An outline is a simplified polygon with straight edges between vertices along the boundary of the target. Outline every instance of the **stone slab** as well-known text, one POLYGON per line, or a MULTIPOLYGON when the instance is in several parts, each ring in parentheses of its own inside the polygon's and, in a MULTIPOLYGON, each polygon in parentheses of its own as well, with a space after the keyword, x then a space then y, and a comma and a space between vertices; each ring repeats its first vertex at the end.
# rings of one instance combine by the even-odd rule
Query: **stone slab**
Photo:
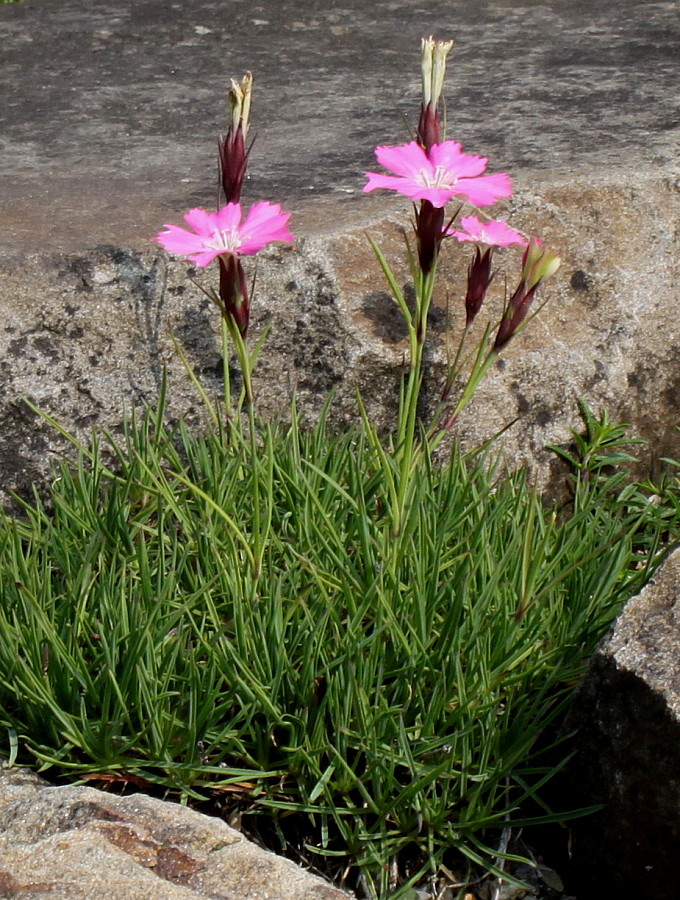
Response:
POLYGON ((645 0, 480 0, 415 0, 258 0, 28 0, 0 7, 0 253, 38 250, 76 252, 104 244, 140 249, 159 225, 193 205, 212 205, 216 192, 215 140, 223 125, 227 80, 251 68, 256 78, 254 113, 257 134, 247 198, 278 200, 294 211, 293 230, 302 235, 336 230, 349 222, 355 225, 385 211, 385 201, 361 196, 362 172, 373 164, 372 148, 378 143, 402 142, 407 134, 398 110, 414 118, 419 100, 419 41, 424 34, 457 39, 447 83, 449 133, 469 151, 489 156, 495 170, 510 171, 524 188, 537 173, 585 173, 627 166, 633 184, 639 171, 656 171, 674 157, 673 130, 680 128, 680 22, 676 3, 645 0))
POLYGON ((98 900, 195 900, 347 900, 348 895, 284 859, 261 849, 223 822, 185 807, 138 794, 122 797, 81 786, 53 787, 30 771, 0 767, 0 897, 29 897, 33 900, 98 900))
MULTIPOLYGON (((680 172, 668 168, 658 175, 637 173, 634 184, 609 173, 547 180, 517 194, 508 210, 513 224, 561 248, 563 267, 546 291, 549 304, 523 334, 507 348, 458 423, 456 434, 470 447, 512 424, 501 443, 508 459, 527 466, 542 480, 563 476, 544 446, 570 442, 570 428, 581 428, 576 398, 584 397, 595 411, 605 407, 611 419, 629 423, 650 445, 642 453, 642 475, 661 456, 680 458, 680 322, 677 311, 680 276, 680 172)), ((0 303, 5 319, 0 331, 0 480, 5 487, 24 492, 45 477, 53 452, 64 450, 54 430, 29 411, 19 398, 26 397, 85 441, 92 425, 115 430, 133 405, 155 400, 164 366, 168 370, 170 415, 199 417, 201 406, 173 347, 176 338, 209 394, 219 397, 222 377, 217 312, 187 277, 187 265, 150 246, 138 251, 118 244, 70 253, 33 254, 16 263, 0 262, 0 303)), ((334 421, 356 420, 356 388, 379 428, 392 424, 408 344, 361 225, 335 233, 300 239, 295 250, 275 249, 259 255, 252 335, 271 325, 255 374, 258 409, 264 416, 280 415, 294 389, 306 422, 315 417, 330 389, 335 390, 334 421)), ((431 319, 431 340, 425 375, 425 403, 433 404, 444 380, 448 334, 460 334, 460 313, 469 248, 450 245, 431 319)), ((409 282, 401 229, 408 221, 404 210, 370 226, 404 286, 409 282)), ((501 316, 505 281, 500 274, 490 292, 485 315, 501 316)), ((516 279, 517 259, 510 250, 499 264, 508 270, 508 281, 516 279)), ((214 272, 196 272, 208 287, 214 272)))

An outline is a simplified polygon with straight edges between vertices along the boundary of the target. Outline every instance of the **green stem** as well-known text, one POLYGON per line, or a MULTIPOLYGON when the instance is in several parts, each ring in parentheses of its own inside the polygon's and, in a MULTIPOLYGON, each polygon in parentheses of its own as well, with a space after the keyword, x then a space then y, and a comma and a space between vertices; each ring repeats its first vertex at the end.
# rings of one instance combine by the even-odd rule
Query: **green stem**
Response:
POLYGON ((227 436, 231 437, 232 416, 231 397, 229 362, 229 327, 225 316, 221 315, 221 340, 222 346, 224 407, 225 415, 225 428, 227 436))
POLYGON ((259 467, 258 451, 255 426, 254 405, 251 394, 250 400, 246 399, 247 405, 250 444, 251 465, 253 484, 253 580, 257 582, 260 572, 263 549, 261 543, 261 531, 259 467))
POLYGON ((250 465, 252 473, 253 497, 253 547, 252 574, 254 582, 258 580, 263 550, 261 536, 260 487, 260 472, 255 421, 254 396, 252 385, 252 374, 253 362, 244 339, 234 318, 227 313, 224 317, 238 358, 243 380, 243 395, 247 409, 250 451, 250 465))
POLYGON ((446 418, 433 435, 430 445, 432 450, 436 448, 453 426, 462 411, 472 397, 475 391, 498 355, 498 351, 492 349, 487 353, 490 329, 488 327, 482 339, 471 371, 462 393, 454 409, 446 418))
POLYGON ((392 511, 392 531, 395 536, 401 531, 408 490, 411 480, 413 461, 416 450, 415 443, 415 435, 417 423, 417 409, 422 383, 422 365, 427 329, 427 319, 432 298, 436 274, 436 261, 426 276, 419 272, 414 285, 416 297, 415 324, 409 324, 409 345, 410 363, 408 383, 398 425, 397 437, 398 441, 396 450, 399 462, 399 481, 396 506, 392 511))
POLYGON ((449 395, 451 389, 455 381, 459 371, 460 362, 464 347, 471 330, 471 325, 466 325, 460 340, 453 363, 449 364, 445 386, 442 392, 442 401, 446 401, 449 395))
POLYGON ((415 430, 417 419, 417 406, 422 380, 421 370, 422 366, 423 344, 417 340, 411 340, 410 345, 411 364, 403 411, 403 420, 399 425, 397 452, 399 463, 398 487, 395 507, 392 512, 392 531, 394 536, 398 535, 401 528, 414 451, 415 430))

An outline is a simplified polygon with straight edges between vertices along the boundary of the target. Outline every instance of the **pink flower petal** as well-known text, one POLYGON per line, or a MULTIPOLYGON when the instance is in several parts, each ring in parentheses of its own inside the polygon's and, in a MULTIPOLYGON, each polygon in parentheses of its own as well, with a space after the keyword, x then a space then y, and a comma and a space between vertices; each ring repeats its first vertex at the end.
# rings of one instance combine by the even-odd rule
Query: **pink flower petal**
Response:
POLYGON ((421 146, 417 142, 413 141, 405 145, 393 146, 378 146, 375 151, 376 158, 382 166, 397 175, 413 180, 417 180, 423 171, 433 175, 434 166, 421 146))
POLYGON ((430 188, 420 188, 417 193, 412 194, 413 199, 419 199, 428 200, 435 208, 443 208, 455 195, 454 191, 450 188, 428 187, 430 188))
POLYGON ((450 229, 447 234, 462 242, 466 241, 500 247, 516 244, 526 246, 527 242, 520 233, 508 227, 504 221, 493 221, 484 223, 475 216, 461 217, 460 223, 464 231, 450 229))
POLYGON ((480 207, 493 204, 500 198, 509 197, 512 192, 511 182, 509 176, 503 173, 471 178, 463 178, 458 181, 453 192, 457 196, 462 196, 472 205, 480 207))
POLYGON ((402 177, 385 175, 377 173, 365 173, 368 181, 361 191, 366 193, 378 189, 390 189, 402 194, 412 200, 429 200, 436 208, 443 208, 449 201, 453 194, 450 188, 427 187, 402 177))
POLYGON ((467 216, 461 217, 460 222, 462 226, 471 236, 478 237, 481 235, 486 226, 477 216, 471 215, 467 216))
POLYGON ((270 242, 292 242, 294 238, 287 228, 287 223, 291 214, 282 213, 279 205, 264 201, 253 205, 239 230, 239 234, 242 242, 238 252, 244 255, 253 255, 270 242))
POLYGON ((208 266, 212 261, 220 255, 221 252, 218 248, 213 250, 207 250, 203 252, 194 254, 187 257, 190 260, 198 267, 200 268, 208 266))
POLYGON ((430 159, 435 167, 440 167, 450 172, 458 178, 478 176, 485 171, 488 160, 483 157, 469 155, 462 153, 461 144, 453 141, 446 141, 440 144, 433 145, 430 151, 430 159))
POLYGON ((199 208, 193 208, 184 215, 184 220, 195 233, 207 237, 213 234, 216 226, 216 214, 209 213, 199 208))
POLYGON ((165 225, 166 231, 160 233, 156 236, 155 240, 159 243, 169 252, 178 255, 185 255, 200 251, 203 247, 206 239, 202 236, 175 225, 165 225))
POLYGON ((378 189, 390 189, 398 192, 412 199, 421 199, 421 195, 425 188, 421 185, 409 179, 399 176, 384 175, 377 173, 366 173, 368 180, 367 184, 363 187, 363 192, 368 192, 378 189))
POLYGON ((214 214, 209 217, 213 220, 212 234, 216 230, 228 232, 238 229, 240 224, 242 213, 240 204, 236 203, 228 203, 214 214))
POLYGON ((486 224, 484 231, 487 237, 486 243, 492 243, 500 247, 516 244, 527 246, 527 240, 518 232, 508 227, 506 223, 502 221, 494 221, 486 224))
POLYGON ((388 189, 402 192, 402 187, 406 181, 403 177, 393 176, 376 173, 366 172, 365 175, 368 180, 361 191, 367 193, 377 189, 388 189))

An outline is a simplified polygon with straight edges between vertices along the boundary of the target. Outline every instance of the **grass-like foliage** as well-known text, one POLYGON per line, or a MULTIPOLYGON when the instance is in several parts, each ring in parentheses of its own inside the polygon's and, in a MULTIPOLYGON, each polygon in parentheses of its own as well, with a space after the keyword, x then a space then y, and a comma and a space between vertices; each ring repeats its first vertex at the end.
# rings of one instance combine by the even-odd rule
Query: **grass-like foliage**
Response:
POLYGON ((30 758, 59 775, 156 786, 186 801, 221 800, 221 809, 240 813, 245 825, 373 899, 404 892, 427 875, 464 889, 474 869, 500 874, 508 859, 508 828, 569 817, 578 810, 549 810, 541 790, 569 753, 558 722, 589 655, 626 597, 642 585, 659 560, 661 535, 677 530, 678 495, 626 483, 623 429, 583 409, 587 432, 571 450, 555 448, 573 470, 573 495, 565 509, 548 508, 520 473, 506 474, 481 452, 466 455, 454 447, 447 463, 435 463, 460 413, 489 369, 530 320, 535 293, 561 264, 557 252, 499 222, 462 216, 458 232, 444 206, 453 199, 487 205, 511 193, 507 174, 481 175, 488 162, 445 140, 438 107, 450 42, 422 41, 423 104, 415 140, 400 147, 377 147, 376 158, 392 175, 369 173, 365 190, 392 188, 415 200, 414 240, 406 241, 414 304, 375 241, 370 241, 408 334, 408 364, 392 434, 379 435, 359 403, 358 425, 334 434, 323 415, 311 431, 300 430, 293 404, 289 426, 257 423, 252 375, 262 340, 249 344, 250 293, 241 260, 274 241, 289 243, 288 214, 267 201, 242 210, 252 75, 231 83, 229 129, 219 145, 223 206, 215 214, 193 208, 183 217, 189 229, 168 224, 155 240, 200 267, 219 264, 219 288, 200 286, 220 312, 225 379, 222 403, 213 404, 190 369, 213 426, 205 433, 165 425, 164 400, 127 424, 121 439, 79 448, 77 464, 63 463, 46 500, 26 504, 23 518, 0 517, 0 723, 7 731, 10 760, 30 758), (464 326, 431 423, 418 417, 429 319, 441 248, 452 239, 477 242, 468 273, 464 326), (518 281, 497 322, 489 321, 479 337, 473 327, 493 278, 491 250, 515 243, 524 246, 518 281), (228 379, 230 354, 237 358, 244 387, 236 403, 228 379))
POLYGON ((180 424, 171 433, 163 426, 163 403, 128 426, 106 467, 97 444, 81 451, 77 465, 62 464, 47 501, 26 505, 25 517, 0 520, 0 719, 21 759, 29 753, 55 774, 122 776, 152 782, 185 799, 227 796, 243 811, 246 828, 253 814, 270 818, 270 832, 339 877, 346 868, 368 895, 383 897, 445 864, 465 878, 464 861, 494 867, 495 830, 527 820, 526 801, 541 820, 540 786, 556 771, 550 736, 589 654, 625 598, 642 584, 658 558, 657 537, 664 515, 635 488, 623 488, 620 472, 575 481, 573 509, 566 517, 546 508, 521 474, 495 475, 484 458, 455 451, 446 465, 436 465, 422 452, 399 535, 393 534, 380 441, 369 425, 332 435, 322 418, 315 428, 261 426, 254 468, 249 445, 236 427, 198 436, 180 424), (254 472, 259 480, 260 572, 253 575, 254 472))

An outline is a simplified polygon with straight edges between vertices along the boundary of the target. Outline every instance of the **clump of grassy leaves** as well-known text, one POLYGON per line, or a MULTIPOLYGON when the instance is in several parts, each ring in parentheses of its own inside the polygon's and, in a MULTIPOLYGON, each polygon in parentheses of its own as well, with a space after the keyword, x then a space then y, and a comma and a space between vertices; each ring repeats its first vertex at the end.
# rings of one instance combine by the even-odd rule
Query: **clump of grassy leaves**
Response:
MULTIPOLYGON (((448 463, 438 466, 423 452, 399 535, 391 529, 383 468, 369 424, 333 435, 322 418, 311 431, 262 425, 255 462, 239 429, 198 435, 181 424, 168 432, 161 405, 128 425, 121 440, 108 439, 115 463, 105 466, 96 440, 72 466, 63 462, 46 502, 27 503, 24 517, 0 519, 0 718, 15 759, 31 758, 53 773, 151 782, 186 800, 225 796, 248 822, 266 817, 270 835, 368 896, 385 897, 441 869, 465 882, 467 866, 495 869, 497 830, 526 821, 524 801, 541 804, 541 787, 554 772, 545 738, 565 707, 588 656, 625 599, 642 585, 659 559, 659 533, 670 528, 667 506, 648 502, 648 491, 624 484, 621 432, 590 416, 591 435, 570 457, 578 473, 568 516, 546 508, 521 474, 494 473, 488 459, 454 450, 448 463), (259 478, 260 572, 252 566, 253 478, 259 478)), ((559 818, 548 809, 534 821, 559 818)))

